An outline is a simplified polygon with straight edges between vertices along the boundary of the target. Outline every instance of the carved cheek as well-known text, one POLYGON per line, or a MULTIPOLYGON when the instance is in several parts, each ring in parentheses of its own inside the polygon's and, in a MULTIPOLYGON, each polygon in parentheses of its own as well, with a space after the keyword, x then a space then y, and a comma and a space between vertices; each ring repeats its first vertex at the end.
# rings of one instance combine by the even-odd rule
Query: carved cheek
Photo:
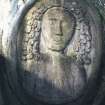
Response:
POLYGON ((60 31, 59 26, 59 25, 58 21, 50 21, 49 28, 50 31, 49 36, 52 38, 56 35, 60 33, 59 29, 60 31))
POLYGON ((47 19, 45 19, 42 23, 42 31, 44 39, 46 42, 50 42, 51 41, 52 33, 53 35, 53 30, 51 25, 51 21, 50 21, 47 19))
POLYGON ((67 43, 67 41, 71 39, 72 35, 71 30, 72 30, 72 26, 71 28, 70 24, 63 22, 62 27, 63 38, 63 42, 66 43, 67 43))

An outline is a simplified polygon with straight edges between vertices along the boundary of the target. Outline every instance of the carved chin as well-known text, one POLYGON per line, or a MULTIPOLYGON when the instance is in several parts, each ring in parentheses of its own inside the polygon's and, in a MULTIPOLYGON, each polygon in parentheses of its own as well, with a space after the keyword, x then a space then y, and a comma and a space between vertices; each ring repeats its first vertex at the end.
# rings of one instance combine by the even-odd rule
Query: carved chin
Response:
POLYGON ((48 49, 54 51, 61 51, 66 47, 64 45, 60 44, 55 44, 51 45, 48 45, 48 49))

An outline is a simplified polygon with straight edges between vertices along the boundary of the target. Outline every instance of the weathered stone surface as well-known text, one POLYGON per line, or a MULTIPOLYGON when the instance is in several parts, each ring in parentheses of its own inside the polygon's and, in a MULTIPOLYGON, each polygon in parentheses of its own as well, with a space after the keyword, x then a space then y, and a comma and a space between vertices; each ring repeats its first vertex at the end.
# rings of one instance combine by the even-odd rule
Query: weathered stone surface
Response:
MULTIPOLYGON (((27 91, 27 95, 31 95, 31 96, 48 103, 59 104, 69 100, 73 101, 72 100, 80 96, 83 92, 86 85, 89 80, 90 79, 84 76, 88 75, 90 75, 85 73, 91 70, 91 73, 96 70, 92 68, 89 69, 89 66, 93 66, 96 65, 95 62, 93 64, 92 61, 94 58, 91 54, 92 53, 94 48, 95 48, 95 52, 97 52, 96 47, 92 45, 94 38, 97 37, 97 39, 99 34, 95 35, 93 31, 89 30, 90 28, 94 28, 92 21, 88 15, 93 15, 89 13, 85 13, 86 12, 88 12, 86 8, 84 10, 85 16, 78 5, 77 7, 77 3, 75 1, 75 4, 70 1, 68 3, 70 2, 71 4, 67 6, 65 0, 62 8, 62 6, 53 6, 54 5, 59 5, 59 3, 55 2, 56 3, 53 2, 49 3, 49 1, 46 1, 46 7, 42 9, 40 9, 42 5, 34 12, 33 17, 36 17, 34 21, 33 21, 31 17, 26 23, 31 20, 32 22, 36 24, 32 26, 28 25, 33 28, 32 29, 27 37, 30 36, 30 38, 27 44, 27 61, 23 63, 29 66, 25 68, 27 72, 29 68, 33 73, 33 75, 27 75, 22 83, 23 85, 24 83, 23 88, 27 91), (78 50, 74 50, 75 55, 71 51, 70 53, 66 55, 66 48, 68 45, 68 52, 77 42, 81 44, 76 45, 75 49, 79 49, 78 50), (24 81, 30 81, 30 79, 35 80, 35 82, 30 83, 24 81), (52 8, 47 8, 47 2, 48 2, 51 7, 52 8), (79 63, 81 66, 80 68, 77 64, 77 67, 75 63, 79 63), (29 63, 28 65, 28 60, 33 60, 29 63), (84 65, 87 65, 87 68, 84 68, 84 65), (40 60, 39 61, 39 56, 42 56, 40 60), (78 68, 77 71, 79 72, 75 72, 76 68, 78 68), (69 68, 71 72, 69 74, 69 68), (67 72, 68 76, 65 76, 67 72), (73 58, 74 55, 77 56, 73 58), (81 65, 81 60, 83 61, 81 65), (44 10, 45 8, 45 12, 43 12, 44 10), (75 78, 78 77, 78 79, 75 78), (74 82, 71 81, 76 81, 74 82)), ((99 41, 98 44, 101 49, 101 45, 99 41)), ((21 65, 23 69, 25 67, 21 65)))
POLYGON ((18 31, 14 37, 10 36, 8 41, 10 46, 6 46, 8 50, 5 51, 4 47, 5 43, 3 45, 3 53, 6 58, 6 70, 4 75, 7 86, 10 85, 5 93, 8 98, 10 105, 34 105, 32 104, 39 105, 80 105, 92 105, 91 100, 93 100, 96 94, 96 86, 98 86, 97 81, 101 59, 102 45, 102 38, 101 19, 96 9, 89 5, 85 1, 81 0, 41 0, 35 3, 33 7, 28 11, 24 19, 22 19, 21 26, 19 29, 19 34, 18 31))

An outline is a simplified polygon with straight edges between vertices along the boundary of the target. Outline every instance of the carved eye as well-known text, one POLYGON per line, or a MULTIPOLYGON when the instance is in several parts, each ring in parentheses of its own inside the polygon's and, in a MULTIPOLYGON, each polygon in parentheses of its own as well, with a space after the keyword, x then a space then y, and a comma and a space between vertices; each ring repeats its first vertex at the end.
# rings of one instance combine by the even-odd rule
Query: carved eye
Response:
POLYGON ((51 18, 50 20, 49 18, 50 25, 54 25, 57 20, 58 19, 55 19, 51 18))

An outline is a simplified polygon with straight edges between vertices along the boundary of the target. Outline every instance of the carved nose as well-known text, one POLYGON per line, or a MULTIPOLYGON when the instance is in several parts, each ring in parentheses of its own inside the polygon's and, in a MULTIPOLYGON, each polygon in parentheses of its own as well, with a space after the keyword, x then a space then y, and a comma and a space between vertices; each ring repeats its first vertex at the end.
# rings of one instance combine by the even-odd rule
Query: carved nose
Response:
POLYGON ((61 22, 60 20, 57 24, 56 29, 56 35, 61 36, 63 35, 62 31, 62 27, 61 22))

